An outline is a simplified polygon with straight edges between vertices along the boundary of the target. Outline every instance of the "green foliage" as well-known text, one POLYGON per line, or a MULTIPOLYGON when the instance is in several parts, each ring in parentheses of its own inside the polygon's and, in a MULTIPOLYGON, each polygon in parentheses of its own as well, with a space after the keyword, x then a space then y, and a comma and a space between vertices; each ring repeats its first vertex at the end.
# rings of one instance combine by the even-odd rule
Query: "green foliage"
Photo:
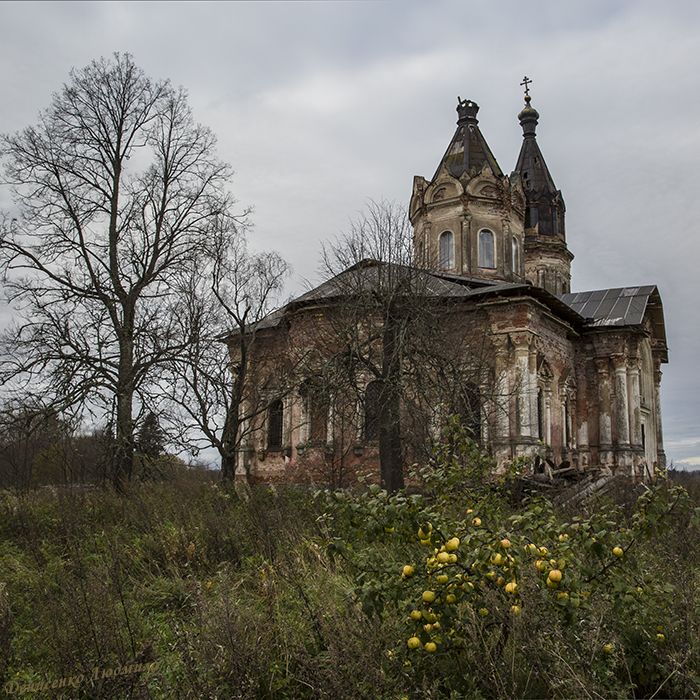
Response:
POLYGON ((542 498, 511 506, 506 486, 490 477, 489 463, 454 425, 452 446, 439 448, 429 466, 415 472, 410 492, 390 494, 375 485, 352 491, 313 494, 297 488, 255 488, 245 502, 201 472, 177 472, 170 481, 137 483, 127 499, 104 490, 42 490, 21 494, 0 491, 0 686, 11 682, 12 697, 44 697, 29 685, 84 674, 88 678, 67 691, 45 692, 45 697, 122 698, 147 694, 154 698, 351 698, 638 697, 690 697, 698 695, 699 588, 697 503, 671 481, 659 480, 636 497, 596 504, 590 511, 562 512, 542 498), (111 669, 135 662, 156 662, 153 670, 91 680, 93 669, 111 669), (550 570, 562 571, 561 581, 548 586, 550 570), (415 637, 419 648, 409 649, 407 641, 415 637))
POLYGON ((599 503, 592 512, 562 514, 546 499, 531 499, 515 508, 509 506, 506 489, 488 477, 487 460, 478 454, 457 423, 452 424, 429 466, 416 472, 433 497, 393 495, 374 489, 356 496, 335 493, 328 501, 335 537, 330 545, 354 567, 356 593, 367 611, 386 620, 404 619, 404 635, 394 651, 402 657, 407 688, 430 688, 430 697, 450 697, 454 694, 481 697, 570 697, 585 692, 602 696, 663 697, 696 695, 699 688, 697 636, 700 624, 694 592, 698 583, 698 549, 686 545, 698 537, 698 520, 685 489, 661 479, 646 488, 632 504, 599 503))

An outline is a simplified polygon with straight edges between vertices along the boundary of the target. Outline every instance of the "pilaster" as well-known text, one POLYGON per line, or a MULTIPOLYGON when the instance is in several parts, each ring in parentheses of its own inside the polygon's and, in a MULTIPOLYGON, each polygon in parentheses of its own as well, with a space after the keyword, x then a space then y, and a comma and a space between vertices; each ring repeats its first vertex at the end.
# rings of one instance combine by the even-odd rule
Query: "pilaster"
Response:
POLYGON ((612 448, 611 389, 610 383, 609 362, 607 358, 596 358, 595 361, 598 383, 599 436, 598 455, 598 460, 601 465, 612 466, 613 460, 612 448))
POLYGON ((666 457, 663 445, 662 419, 661 414, 660 389, 662 374, 660 367, 660 360, 654 357, 654 402, 656 422, 657 454, 659 468, 666 468, 666 457))

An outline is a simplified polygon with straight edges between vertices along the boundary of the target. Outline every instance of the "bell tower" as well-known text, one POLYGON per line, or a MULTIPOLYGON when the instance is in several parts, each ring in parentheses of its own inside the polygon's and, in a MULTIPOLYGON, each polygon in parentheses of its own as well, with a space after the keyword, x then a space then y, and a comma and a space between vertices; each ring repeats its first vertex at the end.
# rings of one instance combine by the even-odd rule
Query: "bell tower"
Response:
POLYGON ((567 248, 565 232, 565 206, 561 191, 557 189, 536 140, 536 129, 540 114, 530 105, 529 85, 530 81, 526 76, 521 84, 525 86, 525 105, 518 116, 523 132, 523 142, 514 172, 520 178, 526 199, 524 226, 525 232, 524 255, 526 279, 534 285, 540 286, 557 295, 571 292, 571 262, 574 256, 567 248))
POLYGON ((471 100, 458 98, 456 131, 431 180, 418 176, 414 177, 409 216, 414 229, 413 241, 415 265, 475 279, 522 282, 525 278, 524 232, 525 198, 520 179, 504 175, 479 128, 477 116, 480 107, 471 100))

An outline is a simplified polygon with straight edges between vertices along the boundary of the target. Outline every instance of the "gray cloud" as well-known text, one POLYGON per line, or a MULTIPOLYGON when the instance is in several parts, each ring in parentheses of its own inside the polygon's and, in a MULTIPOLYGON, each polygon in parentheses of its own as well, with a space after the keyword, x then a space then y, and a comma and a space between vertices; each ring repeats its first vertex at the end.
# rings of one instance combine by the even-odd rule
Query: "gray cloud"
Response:
POLYGON ((14 130, 32 122, 73 67, 115 50, 130 51, 148 73, 188 87, 196 116, 219 134, 221 153, 238 171, 233 186, 240 203, 255 205, 254 246, 277 249, 295 265, 297 290, 305 278, 315 279, 320 242, 340 232, 369 196, 408 201, 413 174, 431 175, 454 130, 456 94, 476 100, 481 105, 480 124, 502 168, 508 172, 515 163, 521 138, 516 116, 522 104, 519 85, 523 72, 534 78, 533 103, 540 112, 539 142, 566 201, 569 245, 576 256, 573 268, 575 290, 656 282, 664 298, 671 361, 664 373, 663 404, 669 457, 679 460, 691 458, 683 441, 700 442, 700 376, 697 369, 700 240, 696 169, 700 148, 698 75, 700 67, 700 4, 693 2, 502 2, 497 5, 458 2, 202 3, 1 3, 0 130, 14 130))

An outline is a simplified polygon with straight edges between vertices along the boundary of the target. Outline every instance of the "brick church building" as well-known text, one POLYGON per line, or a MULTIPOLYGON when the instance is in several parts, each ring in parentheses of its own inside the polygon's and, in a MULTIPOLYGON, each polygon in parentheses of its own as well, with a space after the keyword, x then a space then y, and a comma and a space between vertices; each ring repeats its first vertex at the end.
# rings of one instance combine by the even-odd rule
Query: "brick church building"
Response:
MULTIPOLYGON (((261 481, 314 481, 345 485, 360 471, 377 470, 381 449, 378 426, 382 420, 382 363, 388 359, 376 346, 354 301, 348 304, 351 289, 373 292, 384 278, 411 279, 412 294, 431 309, 431 319, 442 312, 450 339, 434 341, 450 353, 436 362, 429 389, 418 396, 420 366, 404 373, 399 408, 394 412, 403 463, 421 459, 417 445, 439 435, 439 424, 451 412, 461 413, 475 440, 502 465, 518 457, 539 455, 580 468, 600 467, 646 479, 665 464, 659 396, 662 364, 668 360, 661 296, 654 285, 572 292, 571 264, 574 257, 567 244, 564 199, 547 166, 535 134, 539 117, 526 90, 525 105, 518 116, 524 139, 513 173, 503 173, 479 128, 477 103, 459 98, 457 128, 432 178, 414 177, 409 209, 414 254, 409 264, 364 259, 271 314, 256 327, 259 374, 261 409, 252 420, 239 457, 237 473, 261 481), (359 356, 360 337, 376 356, 350 365, 347 358, 359 356), (327 368, 352 367, 340 383, 327 368), (444 369, 463 366, 465 377, 455 380, 444 369), (329 333, 339 315, 344 318, 343 333, 329 333), (479 360, 474 360, 474 338, 479 338, 479 360)), ((411 330, 412 343, 421 334, 411 330)))

